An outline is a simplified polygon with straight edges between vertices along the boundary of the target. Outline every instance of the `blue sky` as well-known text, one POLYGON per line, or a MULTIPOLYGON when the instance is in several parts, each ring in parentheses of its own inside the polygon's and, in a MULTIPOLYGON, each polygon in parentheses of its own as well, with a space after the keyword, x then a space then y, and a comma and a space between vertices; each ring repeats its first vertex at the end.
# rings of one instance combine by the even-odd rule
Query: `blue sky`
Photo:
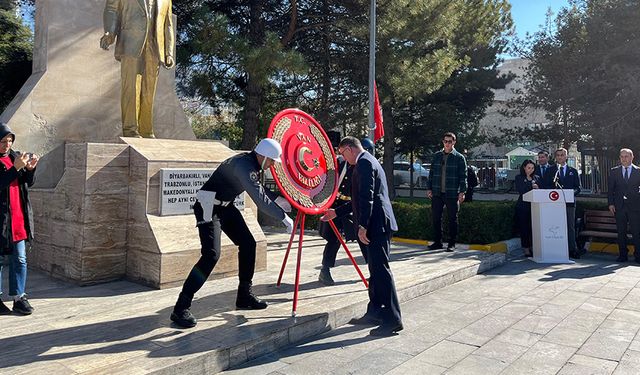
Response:
POLYGON ((548 9, 551 8, 551 9, 555 16, 561 8, 568 5, 568 0, 511 0, 510 2, 512 6, 512 17, 516 28, 516 32, 519 38, 524 38, 526 33, 528 32, 532 34, 540 28, 540 26, 544 24, 546 15, 548 9))
MULTIPOLYGON (((539 30, 545 22, 547 12, 550 8, 555 18, 560 9, 568 5, 568 0, 510 0, 512 17, 515 27, 516 36, 520 39, 524 39, 527 33, 532 34, 539 30)), ((503 54, 501 57, 509 59, 510 58, 517 57, 510 54, 503 54)))

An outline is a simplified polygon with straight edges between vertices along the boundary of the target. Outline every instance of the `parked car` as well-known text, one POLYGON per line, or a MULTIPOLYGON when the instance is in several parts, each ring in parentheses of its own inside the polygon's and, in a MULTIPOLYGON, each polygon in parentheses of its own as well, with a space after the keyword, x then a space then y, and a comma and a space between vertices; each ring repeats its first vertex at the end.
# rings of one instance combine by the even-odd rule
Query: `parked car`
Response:
MULTIPOLYGON (((396 161, 393 168, 394 184, 395 186, 410 185, 410 176, 411 172, 410 163, 405 161, 396 161)), ((413 164, 413 183, 414 187, 418 187, 422 188, 426 187, 429 174, 429 170, 425 168, 417 162, 413 164)))

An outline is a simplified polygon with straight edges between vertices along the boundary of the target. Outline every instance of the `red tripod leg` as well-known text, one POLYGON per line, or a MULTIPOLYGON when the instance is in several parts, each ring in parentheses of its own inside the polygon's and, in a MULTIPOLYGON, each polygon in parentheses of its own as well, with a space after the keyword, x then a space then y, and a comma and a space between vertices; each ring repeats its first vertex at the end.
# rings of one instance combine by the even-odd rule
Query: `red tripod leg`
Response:
POLYGON ((340 233, 334 223, 333 220, 329 220, 329 223, 333 230, 336 236, 340 241, 348 256, 352 263, 362 280, 366 288, 367 286, 368 289, 368 283, 366 279, 362 273, 354 258, 349 250, 340 233))
POLYGON ((302 250, 303 237, 305 225, 305 214, 302 214, 301 217, 300 231, 299 240, 297 263, 295 283, 294 296, 292 314, 293 318, 296 316, 298 296, 299 287, 300 271, 301 264, 302 250))
POLYGON ((296 216, 292 232, 290 236, 289 243, 284 257, 279 276, 277 282, 276 286, 279 287, 281 284, 281 282, 286 265, 292 244, 299 222, 300 217, 303 215, 300 210, 296 216))

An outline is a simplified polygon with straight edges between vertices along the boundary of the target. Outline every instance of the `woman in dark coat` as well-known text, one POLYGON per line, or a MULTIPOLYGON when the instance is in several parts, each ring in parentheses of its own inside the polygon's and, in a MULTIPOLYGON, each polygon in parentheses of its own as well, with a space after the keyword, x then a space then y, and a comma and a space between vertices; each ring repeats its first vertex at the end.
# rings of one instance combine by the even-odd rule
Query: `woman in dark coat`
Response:
POLYGON ((532 253, 531 249, 532 245, 532 233, 531 210, 531 203, 523 201, 523 195, 533 189, 539 189, 541 177, 534 174, 535 168, 535 164, 532 160, 528 159, 522 163, 520 170, 520 174, 515 177, 515 185, 518 192, 519 196, 516 206, 516 216, 521 238, 521 243, 525 256, 531 257, 532 253))
MULTIPOLYGON (((36 155, 25 153, 19 154, 11 149, 16 136, 6 124, 0 122, 0 224, 2 228, 0 235, 0 254, 9 257, 9 294, 13 299, 13 312, 24 315, 32 314, 33 310, 26 296, 27 263, 26 254, 26 241, 32 240, 33 217, 28 195, 28 187, 33 184, 35 169, 38 159, 36 155)), ((12 311, 0 301, 0 314, 8 314, 12 311)), ((3 265, 0 261, 0 294, 2 294, 1 276, 3 265)))

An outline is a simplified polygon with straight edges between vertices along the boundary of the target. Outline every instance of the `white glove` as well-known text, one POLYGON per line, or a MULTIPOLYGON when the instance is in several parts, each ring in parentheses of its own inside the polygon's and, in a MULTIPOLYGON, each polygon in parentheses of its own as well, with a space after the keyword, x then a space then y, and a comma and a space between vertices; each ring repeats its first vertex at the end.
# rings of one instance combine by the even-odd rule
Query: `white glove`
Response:
POLYGON ((207 191, 203 190, 199 190, 196 195, 197 200, 199 201, 202 207, 203 211, 203 219, 205 223, 212 222, 212 216, 216 192, 207 191))
POLYGON ((286 212, 288 213, 291 212, 292 208, 290 203, 284 198, 282 196, 278 196, 275 200, 275 203, 286 212))
POLYGON ((294 224, 293 220, 287 215, 284 216, 286 217, 282 220, 283 224, 287 227, 287 233, 290 234, 293 232, 294 228, 293 229, 294 224))

